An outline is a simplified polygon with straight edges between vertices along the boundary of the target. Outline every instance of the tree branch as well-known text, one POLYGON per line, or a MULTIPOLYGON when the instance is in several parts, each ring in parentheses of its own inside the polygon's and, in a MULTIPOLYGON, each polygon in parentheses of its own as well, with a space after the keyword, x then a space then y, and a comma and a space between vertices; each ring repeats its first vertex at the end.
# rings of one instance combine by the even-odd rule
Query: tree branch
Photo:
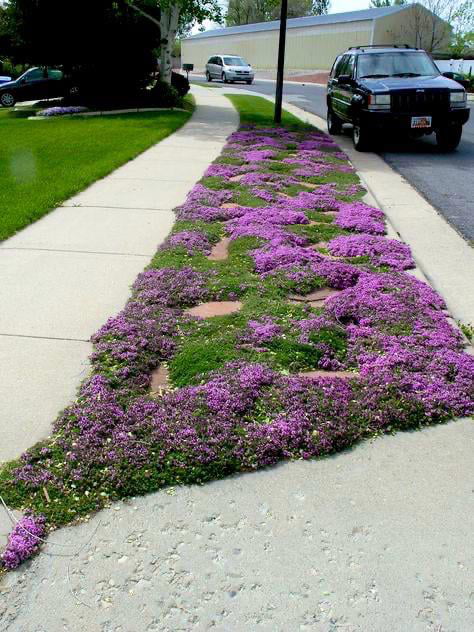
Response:
POLYGON ((125 0, 126 4, 141 15, 151 21, 157 26, 161 29, 161 25, 160 20, 159 20, 148 13, 136 5, 130 0, 125 0))

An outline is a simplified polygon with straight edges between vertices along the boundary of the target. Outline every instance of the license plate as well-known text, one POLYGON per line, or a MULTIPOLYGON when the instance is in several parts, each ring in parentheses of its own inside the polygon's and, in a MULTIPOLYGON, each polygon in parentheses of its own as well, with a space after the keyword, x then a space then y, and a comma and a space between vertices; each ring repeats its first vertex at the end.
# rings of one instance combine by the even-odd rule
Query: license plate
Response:
POLYGON ((416 117, 411 117, 411 128, 430 128, 432 125, 432 117, 430 116, 418 116, 416 117))

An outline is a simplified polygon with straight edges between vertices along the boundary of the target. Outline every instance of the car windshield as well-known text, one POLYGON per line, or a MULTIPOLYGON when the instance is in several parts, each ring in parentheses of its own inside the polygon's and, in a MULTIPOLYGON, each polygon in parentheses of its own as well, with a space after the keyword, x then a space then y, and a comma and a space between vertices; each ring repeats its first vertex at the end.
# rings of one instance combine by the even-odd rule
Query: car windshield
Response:
POLYGON ((238 57, 224 57, 224 64, 228 66, 247 66, 248 64, 242 58, 238 57))
POLYGON ((19 77, 18 81, 32 81, 41 79, 45 78, 45 70, 41 68, 33 68, 28 70, 19 77))
POLYGON ((421 76, 436 75, 440 74, 438 69, 431 60, 428 55, 422 52, 393 52, 388 53, 380 53, 360 54, 358 60, 358 77, 361 78, 396 76, 421 76))

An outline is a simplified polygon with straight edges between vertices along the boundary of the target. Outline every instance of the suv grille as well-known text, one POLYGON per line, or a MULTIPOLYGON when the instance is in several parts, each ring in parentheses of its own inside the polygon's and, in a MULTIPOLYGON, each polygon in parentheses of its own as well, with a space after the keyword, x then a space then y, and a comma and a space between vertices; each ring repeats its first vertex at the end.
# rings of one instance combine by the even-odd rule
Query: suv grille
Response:
POLYGON ((418 92, 414 90, 408 91, 397 91, 391 93, 391 108, 393 112, 415 113, 430 114, 428 113, 443 111, 449 109, 449 90, 426 90, 418 92))

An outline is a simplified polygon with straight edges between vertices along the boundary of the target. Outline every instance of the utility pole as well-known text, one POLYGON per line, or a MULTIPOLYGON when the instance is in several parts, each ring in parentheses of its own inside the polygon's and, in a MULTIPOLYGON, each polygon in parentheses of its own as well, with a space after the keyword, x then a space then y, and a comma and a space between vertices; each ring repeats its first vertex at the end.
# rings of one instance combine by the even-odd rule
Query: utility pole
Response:
POLYGON ((279 38, 278 61, 277 74, 274 119, 274 123, 281 124, 282 108, 283 84, 285 53, 286 34, 287 16, 287 0, 281 0, 280 27, 279 38))

